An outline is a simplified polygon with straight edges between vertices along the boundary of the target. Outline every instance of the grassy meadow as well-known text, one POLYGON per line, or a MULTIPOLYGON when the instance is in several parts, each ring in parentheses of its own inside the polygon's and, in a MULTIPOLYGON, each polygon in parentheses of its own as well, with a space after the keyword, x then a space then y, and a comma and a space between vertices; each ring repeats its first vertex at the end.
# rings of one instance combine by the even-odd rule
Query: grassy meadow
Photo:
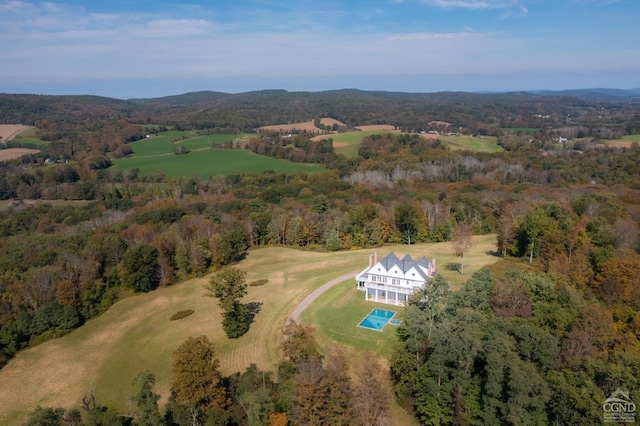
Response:
POLYGON ((640 143, 640 133, 635 135, 626 135, 618 139, 605 140, 604 143, 608 145, 620 147, 625 147, 630 148, 633 142, 640 143))
POLYGON ((514 127, 512 128, 508 127, 504 127, 500 129, 504 132, 519 133, 530 134, 534 134, 539 131, 540 131, 540 128, 522 127, 514 127))
POLYGON ((243 172, 262 172, 266 170, 272 170, 276 172, 284 172, 302 170, 317 172, 325 170, 319 166, 296 163, 258 155, 246 150, 226 149, 211 149, 212 145, 220 145, 228 141, 240 140, 252 136, 248 134, 218 134, 202 136, 197 136, 194 132, 178 131, 168 131, 130 144, 134 152, 130 157, 113 160, 113 169, 125 171, 138 167, 140 176, 151 175, 160 171, 169 177, 186 176, 198 176, 204 179, 217 175, 227 175, 243 172), (189 149, 191 153, 178 155, 174 154, 174 148, 183 146, 189 149))
POLYGON ((17 143, 26 143, 35 145, 39 147, 45 147, 49 146, 50 142, 42 140, 37 137, 37 128, 31 128, 24 131, 14 137, 13 141, 17 143))
POLYGON ((446 143, 449 148, 453 150, 467 150, 479 152, 485 152, 492 153, 505 151, 502 147, 497 144, 497 138, 492 136, 485 136, 477 137, 465 135, 454 135, 450 136, 439 136, 439 139, 446 143))
MULTIPOLYGON (((504 149, 498 145, 496 137, 489 136, 477 137, 461 135, 446 136, 442 135, 436 137, 444 142, 453 150, 468 150, 480 152, 500 152, 504 149)), ((357 131, 327 135, 323 135, 322 138, 332 138, 334 143, 335 152, 350 157, 356 157, 358 152, 358 148, 362 141, 365 137, 377 134, 390 133, 401 134, 401 132, 391 132, 379 130, 368 130, 364 131, 357 131)), ((322 137, 315 137, 318 139, 322 137)))
POLYGON ((377 134, 392 133, 392 132, 377 130, 367 130, 363 131, 359 131, 340 133, 325 136, 325 138, 332 138, 333 140, 336 153, 341 154, 347 157, 357 157, 358 153, 358 148, 365 137, 377 134))
MULTIPOLYGON (((221 372, 226 375, 243 370, 253 362, 261 369, 273 370, 280 359, 279 342, 282 327, 294 307, 314 289, 337 276, 363 269, 374 249, 322 253, 274 247, 252 250, 238 266, 247 272, 247 282, 268 278, 266 285, 248 288, 248 295, 243 302, 261 302, 261 309, 247 334, 238 339, 227 339, 221 327, 221 311, 214 299, 203 297, 207 277, 193 279, 149 293, 130 296, 120 301, 105 313, 64 337, 50 341, 20 353, 0 371, 0 425, 19 425, 36 405, 74 407, 88 390, 93 389, 98 403, 127 411, 127 398, 133 393, 132 380, 139 371, 147 369, 156 376, 155 391, 162 395, 161 404, 165 403, 170 389, 172 352, 189 336, 206 335, 215 344, 221 363, 221 372), (194 309, 194 314, 177 321, 168 321, 176 311, 194 309)), ((364 293, 355 291, 355 281, 348 280, 326 293, 302 314, 302 323, 316 327, 318 341, 322 348, 334 347, 336 343, 355 353, 364 348, 371 349, 386 358, 395 339, 394 327, 388 325, 382 333, 358 328, 357 323, 377 304, 364 302, 364 293)), ((440 272, 455 289, 473 272, 500 259, 491 254, 495 248, 495 235, 475 236, 475 245, 465 259, 465 275, 461 276, 453 266, 458 260, 450 254, 450 243, 421 244, 408 247, 399 245, 379 248, 380 257, 393 250, 396 254, 436 257, 440 272)), ((394 415, 402 417, 402 411, 394 407, 394 415)))

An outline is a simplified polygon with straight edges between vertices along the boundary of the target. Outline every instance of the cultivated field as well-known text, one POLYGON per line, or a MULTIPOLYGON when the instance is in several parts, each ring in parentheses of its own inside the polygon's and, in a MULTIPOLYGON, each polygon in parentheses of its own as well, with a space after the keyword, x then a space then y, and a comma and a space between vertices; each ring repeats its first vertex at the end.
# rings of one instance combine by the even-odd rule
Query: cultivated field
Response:
POLYGON ((35 149, 19 148, 10 148, 8 149, 4 149, 0 150, 0 161, 5 161, 19 158, 27 154, 33 154, 41 151, 35 149))
POLYGON ((367 125, 363 126, 358 126, 355 128, 361 131, 394 131, 395 127, 392 125, 367 125))
POLYGON ((613 140, 606 140, 604 143, 608 146, 623 148, 629 148, 635 142, 640 144, 640 135, 624 135, 621 139, 613 140))
MULTIPOLYGON (((336 153, 344 155, 348 157, 356 157, 358 154, 358 148, 365 137, 377 134, 388 133, 402 134, 402 132, 398 130, 394 130, 394 126, 390 125, 372 125, 368 126, 360 126, 356 128, 361 131, 356 131, 344 132, 333 134, 315 136, 311 139, 316 141, 331 138, 333 141, 333 145, 336 153)), ((421 134, 420 136, 427 139, 435 139, 439 137, 438 135, 428 134, 421 134)))
POLYGON ((390 126, 392 130, 394 126, 379 125, 374 126, 362 126, 357 129, 362 129, 369 128, 368 130, 354 131, 323 135, 313 137, 312 140, 318 141, 319 140, 332 138, 333 144, 336 153, 344 155, 348 157, 356 157, 358 154, 358 148, 364 138, 375 134, 386 133, 398 133, 400 132, 384 129, 390 126))
POLYGON ((325 169, 318 166, 291 162, 258 155, 244 149, 211 149, 211 145, 220 145, 228 141, 241 141, 252 136, 249 134, 236 135, 228 134, 222 134, 202 136, 198 136, 191 132, 169 131, 131 144, 134 153, 129 157, 114 160, 112 168, 123 171, 138 168, 141 176, 162 172, 168 177, 187 176, 198 176, 205 179, 217 175, 227 175, 244 172, 255 172, 260 173, 266 170, 272 170, 276 172, 303 170, 316 173, 325 169), (182 145, 192 151, 187 154, 175 155, 174 149, 182 145))
POLYGON ((477 137, 464 135, 442 136, 435 135, 437 138, 446 143, 449 148, 453 150, 467 150, 479 152, 502 152, 504 149, 497 144, 497 138, 492 136, 483 136, 477 137))
MULTIPOLYGON (((0 124, 0 143, 11 141, 18 135, 23 132, 33 129, 32 127, 28 126, 16 125, 0 124)), ((12 148, 0 150, 0 161, 4 161, 17 159, 25 155, 39 152, 40 150, 23 148, 12 148)))
MULTIPOLYGON (((313 120, 305 122, 299 123, 286 124, 282 124, 258 127, 257 131, 264 131, 284 133, 288 133, 296 131, 305 131, 311 133, 321 133, 325 131, 315 126, 315 124, 313 120)), ((330 118, 323 118, 319 120, 321 124, 330 127, 336 124, 341 127, 346 127, 345 124, 337 120, 330 118)))
MULTIPOLYGON (((252 362, 260 368, 273 370, 281 357, 278 347, 282 326, 294 307, 315 288, 337 276, 364 268, 373 249, 326 253, 318 253, 273 247, 252 251, 239 266, 248 272, 247 281, 268 278, 267 284, 259 287, 249 287, 245 301, 263 303, 249 332, 241 338, 232 340, 226 338, 221 327, 221 311, 213 299, 202 297, 207 278, 194 279, 149 293, 133 296, 120 301, 107 312, 66 336, 22 352, 0 371, 0 425, 21 424, 36 405, 74 407, 88 390, 93 389, 98 402, 126 411, 128 398, 133 391, 131 381, 140 370, 147 369, 157 377, 155 391, 162 395, 161 403, 165 403, 169 392, 171 353, 189 336, 207 335, 217 348, 223 375, 243 370, 252 362), (194 314, 178 321, 169 321, 171 314, 184 309, 194 309, 194 314)), ((389 353, 388 344, 393 341, 393 328, 389 327, 383 332, 363 335, 355 325, 362 317, 360 310, 364 307, 369 310, 376 305, 363 303, 363 293, 354 293, 355 282, 347 282, 319 299, 302 316, 303 323, 318 326, 318 340, 324 349, 337 343, 353 351, 368 347, 385 356, 389 353)), ((390 251, 400 254, 408 252, 413 256, 425 255, 436 258, 440 272, 455 287, 477 270, 500 260, 490 254, 495 248, 495 235, 477 236, 472 252, 465 256, 465 277, 446 265, 457 261, 450 253, 450 243, 392 246, 378 249, 381 256, 390 251)))
POLYGON ((0 141, 4 142, 12 140, 15 136, 23 132, 32 128, 33 127, 20 125, 0 124, 0 141))
POLYGON ((34 145, 40 147, 47 147, 50 143, 49 141, 45 141, 37 137, 37 128, 33 127, 28 127, 27 129, 14 136, 12 140, 15 142, 34 145))

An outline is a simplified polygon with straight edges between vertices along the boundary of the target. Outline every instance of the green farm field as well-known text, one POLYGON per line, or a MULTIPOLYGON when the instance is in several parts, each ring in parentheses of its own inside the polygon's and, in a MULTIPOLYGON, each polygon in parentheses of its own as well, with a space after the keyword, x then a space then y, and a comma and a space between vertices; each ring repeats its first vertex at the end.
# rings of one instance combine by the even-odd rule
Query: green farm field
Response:
POLYGON ((191 150, 206 149, 210 148, 214 145, 220 145, 228 141, 234 141, 252 137, 252 134, 216 134, 201 136, 197 135, 196 132, 184 131, 167 131, 159 134, 130 144, 130 146, 134 152, 131 158, 168 154, 173 154, 176 147, 183 146, 191 150))
POLYGON ((220 145, 228 141, 241 140, 252 136, 248 134, 219 134, 199 136, 193 132, 175 131, 169 131, 130 144, 134 152, 130 157, 114 160, 112 169, 125 171, 138 167, 141 176, 162 172, 168 177, 189 176, 198 176, 205 179, 217 175, 227 175, 244 172, 262 172, 266 170, 281 172, 304 170, 311 172, 319 172, 325 170, 318 166, 297 163, 261 156, 246 150, 234 149, 212 149, 211 145, 220 145), (174 154, 174 148, 183 146, 189 149, 191 153, 178 155, 174 154))
MULTIPOLYGON (((477 137, 462 135, 456 135, 452 136, 437 136, 437 138, 446 143, 452 150, 468 150, 480 152, 502 152, 503 148, 497 145, 497 139, 491 136, 477 137)), ((319 136, 313 139, 332 138, 334 144, 335 152, 350 157, 356 157, 358 152, 358 148, 364 138, 371 135, 389 133, 401 134, 401 132, 393 132, 377 130, 368 130, 364 131, 358 131, 319 136)), ((435 135, 427 135, 432 138, 435 135)))
POLYGON ((246 150, 226 149, 206 149, 181 155, 167 154, 145 157, 122 158, 113 162, 112 169, 124 171, 135 168, 139 169, 142 176, 161 172, 170 177, 187 176, 198 176, 204 179, 217 175, 227 175, 244 172, 255 172, 260 173, 267 170, 272 170, 276 172, 285 172, 303 170, 310 172, 319 172, 325 170, 319 166, 297 163, 261 156, 246 150))
POLYGON ((24 131, 14 137, 13 141, 17 143, 26 143, 35 145, 39 147, 45 147, 49 146, 50 142, 39 139, 36 135, 37 131, 37 128, 31 128, 24 131))
MULTIPOLYGON (((162 395, 161 404, 166 402, 170 390, 172 352, 189 336, 207 335, 214 344, 221 362, 221 372, 226 375, 243 370, 254 362, 260 369, 273 370, 281 358, 279 343, 282 328, 291 312, 303 298, 319 286, 337 276, 364 268, 373 249, 321 253, 276 247, 253 250, 239 265, 247 274, 247 282, 268 278, 266 285, 248 288, 248 295, 243 302, 261 302, 261 309, 247 334, 238 339, 226 339, 221 326, 221 311, 214 299, 203 297, 207 277, 193 279, 149 293, 131 296, 120 301, 105 313, 64 337, 50 341, 20 353, 0 371, 0 425, 22 425, 28 412, 37 406, 74 407, 88 390, 94 390, 98 403, 127 411, 127 399, 133 391, 131 383, 136 374, 146 368, 156 376, 155 391, 162 395), (177 321, 168 321, 176 311, 194 309, 194 314, 177 321)), ((375 304, 363 302, 363 293, 356 293, 354 280, 348 280, 319 298, 302 316, 302 324, 316 326, 318 343, 325 349, 337 343, 352 351, 368 348, 387 358, 394 339, 394 329, 388 326, 383 333, 365 334, 356 325, 375 304), (343 316, 333 317, 338 311, 343 316)), ((495 249, 495 235, 475 236, 475 244, 465 261, 465 276, 446 266, 457 261, 450 253, 450 243, 390 246, 377 249, 382 256, 392 250, 397 254, 436 256, 440 272, 454 288, 482 267, 500 261, 490 253, 495 249)))
POLYGON ((614 139, 603 141, 606 143, 605 144, 618 147, 631 147, 631 144, 635 142, 640 143, 640 135, 636 134, 637 135, 626 135, 619 139, 614 139))
POLYGON ((358 148, 365 137, 377 134, 392 133, 400 133, 398 132, 392 132, 377 130, 366 130, 364 131, 359 131, 340 133, 329 135, 325 135, 324 138, 332 138, 334 143, 335 152, 343 155, 347 157, 356 157, 358 154, 358 148))
POLYGON ((502 147, 497 144, 497 137, 489 136, 476 137, 464 135, 454 135, 452 136, 439 136, 439 139, 446 143, 452 150, 468 150, 478 152, 485 152, 492 153, 505 151, 502 147))
POLYGON ((541 130, 539 129, 541 128, 520 127, 516 128, 509 128, 505 127, 500 129, 504 132, 518 133, 533 134, 541 130))

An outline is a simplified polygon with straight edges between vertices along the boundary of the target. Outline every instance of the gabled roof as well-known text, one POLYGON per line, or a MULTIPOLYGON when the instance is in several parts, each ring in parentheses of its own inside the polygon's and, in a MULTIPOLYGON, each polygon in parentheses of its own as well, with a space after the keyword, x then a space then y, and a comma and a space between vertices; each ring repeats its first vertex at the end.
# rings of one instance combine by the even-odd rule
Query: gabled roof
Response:
POLYGON ((384 266, 387 271, 396 264, 399 260, 397 256, 392 252, 391 252, 386 256, 380 260, 380 263, 384 266))
POLYGON ((404 274, 413 268, 419 273, 424 280, 428 280, 428 268, 430 263, 424 255, 417 262, 408 254, 399 258, 392 252, 391 252, 378 262, 388 271, 394 266, 397 265, 404 274))

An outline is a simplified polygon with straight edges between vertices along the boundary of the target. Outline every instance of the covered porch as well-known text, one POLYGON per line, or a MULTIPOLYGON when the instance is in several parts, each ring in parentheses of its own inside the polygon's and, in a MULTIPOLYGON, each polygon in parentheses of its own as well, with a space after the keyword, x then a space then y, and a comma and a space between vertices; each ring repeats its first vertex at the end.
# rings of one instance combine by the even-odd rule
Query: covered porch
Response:
POLYGON ((399 306, 405 306, 407 302, 409 295, 401 289, 393 289, 367 288, 365 294, 365 300, 394 305, 399 306))

